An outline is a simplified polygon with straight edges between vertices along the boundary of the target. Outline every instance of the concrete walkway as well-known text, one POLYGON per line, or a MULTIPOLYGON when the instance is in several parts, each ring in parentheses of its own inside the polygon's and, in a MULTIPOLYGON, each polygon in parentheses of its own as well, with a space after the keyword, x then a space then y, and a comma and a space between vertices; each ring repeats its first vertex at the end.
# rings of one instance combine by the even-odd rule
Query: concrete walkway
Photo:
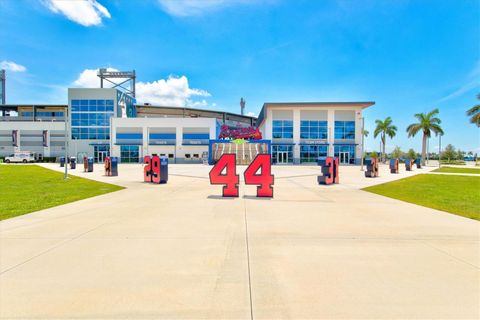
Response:
MULTIPOLYGON (((362 187, 428 171, 424 169, 392 175, 382 165, 379 179, 366 179, 357 167, 341 167, 341 185, 319 186, 315 181, 320 168, 312 166, 275 166, 275 199, 255 199, 255 186, 240 186, 240 197, 236 199, 221 199, 221 186, 210 186, 208 176, 209 167, 201 165, 171 165, 168 185, 144 184, 142 165, 121 165, 119 177, 103 177, 100 165, 93 174, 75 170, 76 175, 126 186, 125 190, 41 211, 0 222, 0 317, 6 319, 18 318, 151 319, 458 319, 478 319, 480 315, 480 224, 476 221, 361 191, 362 187)), ((58 165, 43 165, 59 171, 58 165)))

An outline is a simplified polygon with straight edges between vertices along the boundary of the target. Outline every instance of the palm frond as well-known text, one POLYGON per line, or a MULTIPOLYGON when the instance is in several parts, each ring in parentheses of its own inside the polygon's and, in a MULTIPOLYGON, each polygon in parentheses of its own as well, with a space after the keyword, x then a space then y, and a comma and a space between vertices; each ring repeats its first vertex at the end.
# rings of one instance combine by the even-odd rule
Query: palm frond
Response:
POLYGON ((408 134, 408 138, 409 137, 415 136, 422 128, 422 125, 417 123, 414 123, 409 125, 406 130, 408 134))

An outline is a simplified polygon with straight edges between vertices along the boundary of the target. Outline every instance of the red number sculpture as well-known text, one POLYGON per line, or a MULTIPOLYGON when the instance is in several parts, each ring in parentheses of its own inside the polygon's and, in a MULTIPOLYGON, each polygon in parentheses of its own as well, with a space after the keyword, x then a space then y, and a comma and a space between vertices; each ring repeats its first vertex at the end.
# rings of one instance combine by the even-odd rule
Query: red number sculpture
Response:
POLYGON ((155 155, 156 156, 152 156, 151 165, 151 169, 152 173, 151 175, 153 184, 154 183, 160 184, 160 160, 159 156, 155 155))
POLYGON ((144 182, 150 182, 152 181, 151 172, 151 157, 149 156, 145 156, 144 159, 144 165, 145 163, 144 170, 144 182))
POLYGON ((335 184, 339 184, 339 159, 338 157, 334 157, 333 160, 333 167, 334 167, 333 171, 334 177, 333 181, 335 184))
POLYGON ((223 154, 215 165, 211 170, 209 174, 210 179, 210 183, 216 185, 224 185, 222 193, 223 197, 239 197, 239 175, 236 174, 236 154, 223 154), (222 172, 225 168, 226 170, 225 174, 222 174, 222 172))
POLYGON ((318 176, 317 180, 319 184, 323 184, 328 185, 332 184, 334 180, 334 159, 331 157, 326 157, 324 161, 323 159, 321 162, 322 169, 321 167, 322 175, 323 176, 318 176))
POLYGON ((274 177, 271 173, 271 154, 258 154, 256 157, 247 168, 244 173, 245 184, 250 185, 259 185, 257 188, 257 197, 273 197, 273 191, 274 177), (256 173, 261 170, 260 174, 256 173))

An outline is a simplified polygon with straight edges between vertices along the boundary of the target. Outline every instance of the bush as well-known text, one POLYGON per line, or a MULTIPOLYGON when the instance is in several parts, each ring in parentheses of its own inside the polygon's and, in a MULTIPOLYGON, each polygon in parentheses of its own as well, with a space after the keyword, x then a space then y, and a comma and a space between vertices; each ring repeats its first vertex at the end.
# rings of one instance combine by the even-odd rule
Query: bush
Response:
POLYGON ((466 164, 465 161, 459 160, 441 160, 440 163, 441 164, 459 165, 464 165, 466 164))
POLYGON ((56 161, 56 157, 44 157, 42 161, 40 162, 49 163, 55 163, 56 161))
POLYGON ((370 157, 374 159, 378 158, 378 154, 374 151, 370 153, 370 157))

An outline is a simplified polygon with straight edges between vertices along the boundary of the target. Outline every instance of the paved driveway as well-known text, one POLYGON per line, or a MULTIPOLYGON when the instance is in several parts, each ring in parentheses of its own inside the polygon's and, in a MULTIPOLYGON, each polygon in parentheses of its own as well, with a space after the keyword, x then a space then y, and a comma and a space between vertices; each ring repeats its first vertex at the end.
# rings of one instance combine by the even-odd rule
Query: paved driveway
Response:
MULTIPOLYGON (((75 170, 77 175, 124 185, 127 189, 0 222, 0 317, 5 318, 71 318, 232 319, 370 319, 375 318, 476 319, 480 317, 480 289, 479 222, 361 191, 360 187, 423 172, 428 168, 393 176, 381 167, 381 178, 364 179, 358 167, 341 167, 341 185, 320 186, 315 183, 319 167, 275 166, 275 199, 255 199, 255 187, 241 185, 239 199, 221 199, 221 186, 209 186, 208 165, 171 165, 168 185, 143 184, 141 165, 120 165, 120 177, 103 177, 99 166, 90 174, 75 170)), ((58 166, 44 165, 59 170, 58 166)))

